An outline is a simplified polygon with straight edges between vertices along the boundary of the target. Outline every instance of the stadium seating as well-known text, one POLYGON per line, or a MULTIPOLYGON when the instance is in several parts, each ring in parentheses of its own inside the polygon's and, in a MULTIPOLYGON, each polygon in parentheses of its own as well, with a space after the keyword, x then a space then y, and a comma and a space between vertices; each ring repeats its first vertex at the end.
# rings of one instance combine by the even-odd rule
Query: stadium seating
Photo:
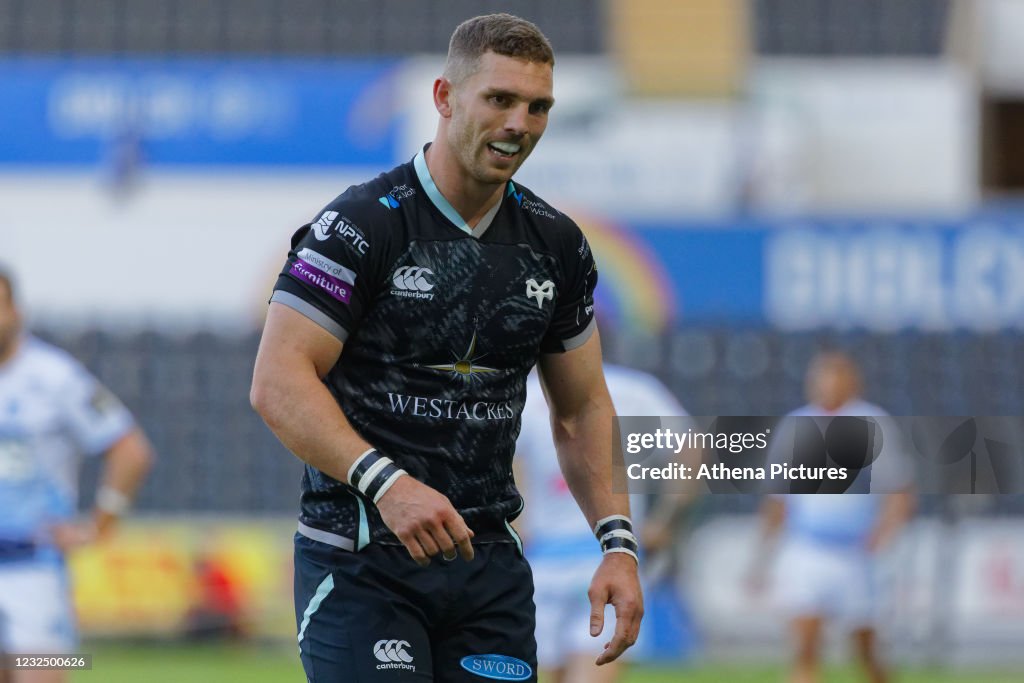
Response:
MULTIPOLYGON (((764 329, 722 328, 688 328, 656 337, 638 337, 605 333, 606 357, 614 362, 651 371, 663 378, 693 415, 781 415, 803 403, 802 386, 805 365, 817 349, 838 347, 850 351, 863 365, 867 397, 900 415, 1020 415, 1024 409, 1024 349, 1019 334, 936 334, 909 332, 884 335, 827 331, 790 334, 764 329)), ((129 405, 152 438, 161 457, 138 502, 145 511, 199 510, 229 512, 294 512, 300 463, 281 446, 249 406, 248 391, 259 333, 230 336, 208 332, 174 334, 153 330, 115 332, 42 330, 41 334, 71 351, 129 405)), ((1021 498, 998 500, 999 509, 1024 509, 1021 498)), ((749 508, 750 501, 717 499, 726 509, 749 508)))
MULTIPOLYGON (((405 55, 445 50, 452 26, 467 16, 494 10, 493 5, 464 0, 441 3, 405 2, 398 0, 130 0, 0 0, 0 52, 93 55, 129 54, 346 55, 405 55)), ((582 0, 565 0, 556 3, 539 0, 509 0, 500 9, 524 16, 541 24, 559 53, 598 53, 605 47, 601 4, 582 0)))

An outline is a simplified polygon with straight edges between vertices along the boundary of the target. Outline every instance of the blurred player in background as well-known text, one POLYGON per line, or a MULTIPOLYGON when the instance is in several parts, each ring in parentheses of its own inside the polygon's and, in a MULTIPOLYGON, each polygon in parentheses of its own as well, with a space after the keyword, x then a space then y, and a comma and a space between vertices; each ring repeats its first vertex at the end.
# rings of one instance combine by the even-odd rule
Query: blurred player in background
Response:
MULTIPOLYGON (((858 477, 870 478, 870 490, 888 493, 868 493, 868 488, 850 487, 862 493, 770 495, 762 506, 763 536, 750 571, 752 589, 760 591, 766 586, 766 573, 780 533, 787 539, 778 566, 776 583, 779 600, 790 619, 795 652, 790 682, 795 683, 818 683, 821 679, 822 642, 827 621, 835 620, 849 631, 857 658, 871 683, 885 683, 891 679, 879 656, 876 630, 880 599, 875 555, 894 538, 912 515, 914 504, 909 471, 894 430, 887 430, 885 448, 873 465, 861 471, 858 477)), ((862 388, 861 375, 853 359, 842 352, 833 351, 817 354, 808 367, 805 389, 809 404, 789 414, 795 417, 862 416, 887 417, 887 411, 860 398, 862 388)))
MULTIPOLYGON (((589 634, 591 607, 587 599, 587 586, 602 557, 599 549, 580 519, 579 510, 562 475, 552 434, 549 410, 536 372, 529 379, 515 466, 517 484, 527 503, 517 527, 521 530, 534 577, 537 612, 537 656, 542 680, 548 683, 613 683, 621 678, 624 669, 621 659, 599 668, 594 660, 601 651, 601 643, 589 634)), ((684 408, 657 378, 647 373, 606 363, 603 370, 618 416, 688 416, 684 408)), ((652 509, 644 510, 646 499, 654 496, 631 495, 630 505, 648 567, 652 556, 672 550, 676 519, 690 499, 682 495, 659 495, 652 509)))
POLYGON ((523 508, 511 471, 528 371, 538 364, 547 384, 564 475, 605 554, 592 580, 592 635, 602 632, 605 603, 614 604, 617 624, 598 661, 611 662, 635 641, 643 611, 627 495, 611 493, 611 436, 614 411, 604 380, 592 305, 597 272, 589 245, 575 223, 511 179, 543 134, 553 102, 553 52, 535 25, 504 13, 468 19, 454 31, 444 72, 434 83, 434 105, 440 116, 436 136, 413 160, 343 194, 297 233, 271 302, 254 372, 251 403, 283 443, 306 464, 296 549, 295 604, 300 655, 309 679, 326 682, 395 680, 395 673, 437 681, 535 680, 533 580, 510 522, 523 508))
MULTIPOLYGON (((108 536, 129 504, 152 461, 150 445, 123 405, 76 361, 66 353, 24 332, 11 276, 0 271, 0 651, 9 654, 69 654, 76 646, 75 626, 64 556, 67 551, 108 536), (79 456, 105 454, 106 460, 94 511, 88 520, 76 519, 79 456)), ((14 683, 53 683, 64 679, 59 671, 21 670, 14 673, 14 683)))

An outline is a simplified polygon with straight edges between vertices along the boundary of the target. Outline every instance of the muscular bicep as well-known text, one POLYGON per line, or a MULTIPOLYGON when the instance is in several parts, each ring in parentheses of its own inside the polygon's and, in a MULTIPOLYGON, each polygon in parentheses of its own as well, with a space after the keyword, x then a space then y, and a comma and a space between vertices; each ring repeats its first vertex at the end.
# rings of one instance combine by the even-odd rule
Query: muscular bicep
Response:
POLYGON ((582 345, 570 351, 542 355, 538 364, 544 391, 552 414, 557 420, 580 415, 595 403, 611 403, 603 372, 600 339, 597 331, 582 345))
POLYGON ((256 362, 254 382, 260 378, 296 369, 311 368, 320 379, 324 378, 340 357, 343 345, 337 337, 301 313, 285 305, 271 302, 269 308, 256 362))

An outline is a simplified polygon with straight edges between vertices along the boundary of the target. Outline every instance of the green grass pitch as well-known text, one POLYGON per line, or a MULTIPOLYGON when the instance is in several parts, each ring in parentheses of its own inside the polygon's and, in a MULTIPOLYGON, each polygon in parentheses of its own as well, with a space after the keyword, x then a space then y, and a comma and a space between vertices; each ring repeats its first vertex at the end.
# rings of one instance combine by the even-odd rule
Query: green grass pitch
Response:
MULTIPOLYGON (((200 683, 228 683, 236 681, 250 683, 301 683, 305 680, 295 651, 277 646, 270 647, 204 645, 137 645, 87 644, 81 651, 93 653, 93 670, 73 673, 71 683, 139 683, 179 683, 185 681, 200 683)), ((697 665, 683 668, 632 667, 625 683, 782 683, 785 679, 781 668, 767 666, 697 665)), ((952 672, 920 669, 899 671, 893 683, 1019 683, 1024 678, 1020 672, 991 673, 979 672, 952 672)), ((825 679, 830 683, 855 683, 861 680, 852 669, 831 669, 825 679)))

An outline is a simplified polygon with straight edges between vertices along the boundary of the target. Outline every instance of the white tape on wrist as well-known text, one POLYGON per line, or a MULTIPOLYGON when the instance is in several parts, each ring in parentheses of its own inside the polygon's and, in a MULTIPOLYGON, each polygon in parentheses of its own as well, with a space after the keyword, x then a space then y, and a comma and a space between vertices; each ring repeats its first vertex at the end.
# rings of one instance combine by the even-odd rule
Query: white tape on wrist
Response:
POLYGON ((630 556, 639 564, 639 559, 637 553, 630 549, 629 548, 618 548, 611 548, 604 551, 605 555, 609 554, 616 553, 626 554, 630 556))
POLYGON ((110 486, 102 486, 97 493, 95 507, 99 510, 115 516, 120 516, 129 509, 131 502, 131 498, 126 494, 110 486))
POLYGON ((636 542, 637 539, 633 532, 623 529, 606 532, 599 540, 602 547, 610 540, 613 538, 626 538, 636 542))
POLYGON ((604 531, 613 529, 624 528, 632 530, 632 523, 630 518, 624 515, 618 514, 614 514, 598 520, 593 529, 594 534, 599 538, 603 535, 602 527, 609 526, 610 528, 604 531))
POLYGON ((348 476, 348 483, 376 504, 401 476, 407 473, 399 467, 388 457, 371 448, 359 456, 349 469, 348 476))
POLYGON ((357 487, 357 482, 353 482, 353 478, 355 471, 363 460, 372 454, 376 454, 377 453, 376 449, 371 447, 359 455, 352 464, 349 469, 346 476, 346 481, 352 485, 357 487))
POLYGON ((394 484, 398 479, 407 474, 407 472, 401 469, 398 469, 382 484, 376 493, 373 498, 373 503, 376 504, 381 498, 394 484))

